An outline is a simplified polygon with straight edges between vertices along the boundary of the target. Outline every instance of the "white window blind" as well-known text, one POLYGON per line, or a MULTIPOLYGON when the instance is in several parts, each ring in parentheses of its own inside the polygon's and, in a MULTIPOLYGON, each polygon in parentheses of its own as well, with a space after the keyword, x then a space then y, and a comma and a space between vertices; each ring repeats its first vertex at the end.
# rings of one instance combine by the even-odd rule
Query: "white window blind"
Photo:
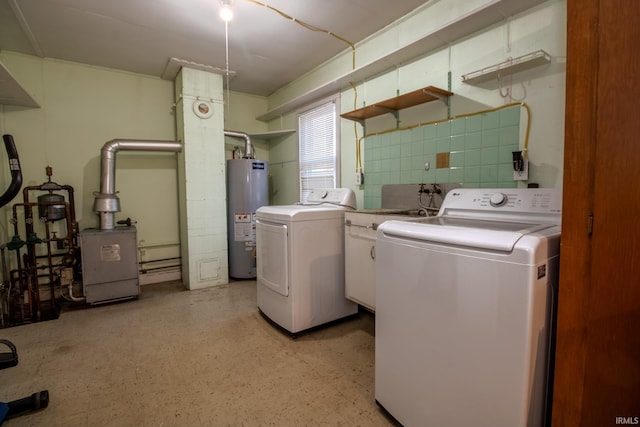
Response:
POLYGON ((337 131, 336 102, 334 100, 299 114, 299 152, 300 174, 300 200, 304 201, 311 189, 318 188, 335 188, 337 181, 337 131))

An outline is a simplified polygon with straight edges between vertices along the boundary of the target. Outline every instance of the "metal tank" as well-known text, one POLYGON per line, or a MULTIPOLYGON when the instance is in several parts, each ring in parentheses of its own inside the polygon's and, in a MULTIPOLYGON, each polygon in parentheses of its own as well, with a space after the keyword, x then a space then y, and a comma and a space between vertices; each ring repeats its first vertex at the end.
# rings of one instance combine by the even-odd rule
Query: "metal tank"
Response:
POLYGON ((251 158, 227 159, 227 210, 228 242, 229 276, 234 278, 247 279, 256 278, 256 243, 255 212, 259 207, 268 205, 268 167, 267 162, 251 158))

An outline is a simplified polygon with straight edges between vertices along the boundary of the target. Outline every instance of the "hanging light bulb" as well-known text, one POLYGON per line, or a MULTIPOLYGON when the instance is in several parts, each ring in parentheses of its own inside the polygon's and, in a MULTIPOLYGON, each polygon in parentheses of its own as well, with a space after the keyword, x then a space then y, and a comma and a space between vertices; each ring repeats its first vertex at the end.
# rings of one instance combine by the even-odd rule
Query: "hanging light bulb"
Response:
POLYGON ((233 18, 233 11, 231 7, 231 0, 221 0, 222 5, 220 9, 219 14, 220 18, 225 22, 230 22, 233 18))

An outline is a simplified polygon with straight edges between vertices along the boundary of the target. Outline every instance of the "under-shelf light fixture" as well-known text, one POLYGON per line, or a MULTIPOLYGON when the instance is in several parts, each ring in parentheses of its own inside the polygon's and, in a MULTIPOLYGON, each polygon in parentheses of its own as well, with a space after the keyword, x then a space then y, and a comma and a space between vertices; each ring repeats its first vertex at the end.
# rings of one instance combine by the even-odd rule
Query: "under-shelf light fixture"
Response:
POLYGON ((462 76, 462 82, 469 84, 476 84, 484 82, 529 69, 542 65, 551 63, 551 56, 543 50, 539 50, 522 56, 505 61, 501 63, 484 68, 462 76))

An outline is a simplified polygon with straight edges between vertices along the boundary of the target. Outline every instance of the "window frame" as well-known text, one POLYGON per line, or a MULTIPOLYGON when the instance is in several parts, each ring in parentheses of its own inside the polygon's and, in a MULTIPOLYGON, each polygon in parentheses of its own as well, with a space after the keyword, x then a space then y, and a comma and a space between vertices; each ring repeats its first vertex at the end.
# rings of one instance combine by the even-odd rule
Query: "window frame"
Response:
POLYGON ((336 94, 307 105, 297 111, 298 149, 298 181, 300 202, 303 202, 310 189, 303 189, 302 178, 302 151, 303 137, 304 133, 301 128, 301 116, 312 111, 333 103, 334 107, 334 113, 333 122, 335 139, 334 140, 334 152, 335 150, 333 177, 335 183, 333 188, 339 188, 341 185, 341 144, 340 129, 341 125, 340 118, 340 94, 336 94))

